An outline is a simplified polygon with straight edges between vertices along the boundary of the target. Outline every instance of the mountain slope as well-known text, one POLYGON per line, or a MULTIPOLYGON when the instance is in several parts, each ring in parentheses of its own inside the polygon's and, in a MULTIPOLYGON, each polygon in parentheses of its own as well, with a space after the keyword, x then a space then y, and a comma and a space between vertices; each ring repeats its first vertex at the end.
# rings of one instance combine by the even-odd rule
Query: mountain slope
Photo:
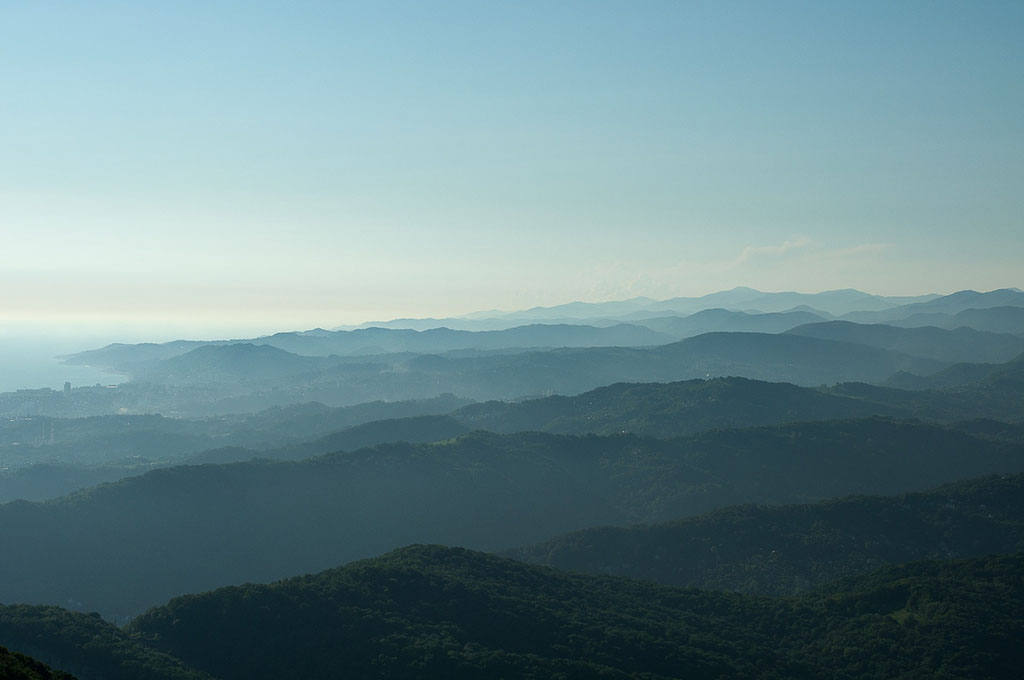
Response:
POLYGON ((852 418, 874 415, 902 415, 898 407, 878 405, 862 400, 841 397, 785 383, 771 383, 740 378, 718 378, 668 383, 619 383, 570 397, 556 396, 517 402, 488 402, 469 405, 455 412, 452 416, 471 427, 499 432, 510 432, 531 430, 567 434, 628 432, 661 438, 682 436, 706 430, 781 424, 788 422, 852 418))
MULTIPOLYGON (((173 657, 140 644, 115 626, 103 620, 97 615, 72 612, 56 607, 45 607, 22 605, 0 605, 0 644, 23 651, 55 668, 72 673, 81 680, 215 680, 205 673, 190 669, 173 657)), ((70 677, 56 672, 54 678, 70 677)), ((9 678, 0 672, 0 678, 9 678)))
POLYGON ((789 595, 850 575, 867 572, 884 565, 920 560, 1024 551, 1024 475, 965 481, 932 491, 893 497, 855 497, 809 505, 772 507, 740 506, 661 525, 586 529, 547 542, 505 553, 518 559, 568 570, 648 579, 669 585, 722 589, 769 595, 789 595))
POLYGON ((542 677, 627 677, 645 672, 656 678, 750 676, 766 666, 784 674, 793 667, 769 644, 766 606, 723 595, 672 590, 625 581, 567 575, 469 551, 437 546, 412 546, 375 559, 266 586, 245 586, 180 598, 135 620, 130 630, 160 648, 224 678, 340 677, 340 668, 351 677, 423 678, 542 677))
POLYGON ((0 506, 0 602, 77 603, 110 616, 129 616, 177 594, 251 580, 263 581, 324 568, 414 542, 436 542, 492 550, 534 543, 585 527, 665 521, 741 503, 802 503, 853 493, 900 493, 985 474, 1024 471, 1024 447, 921 424, 869 419, 710 432, 689 438, 666 441, 629 436, 573 437, 538 434, 497 435, 479 432, 436 444, 396 444, 295 462, 261 462, 168 468, 47 503, 16 502, 0 506))
POLYGON ((271 449, 259 450, 236 447, 224 447, 205 451, 189 458, 187 464, 240 462, 256 458, 276 460, 297 460, 342 451, 353 451, 358 449, 396 442, 427 443, 450 439, 469 432, 470 428, 452 416, 416 416, 405 418, 379 420, 353 426, 308 442, 271 449))
POLYGON ((61 671, 54 671, 38 661, 22 654, 14 652, 0 646, 0 678, 7 680, 74 680, 73 677, 61 671))
POLYGON ((179 598, 136 619, 129 629, 136 637, 227 680, 257 680, 286 677, 606 678, 1014 678, 1024 657, 1019 640, 1024 631, 1024 557, 1012 556, 956 562, 924 562, 893 568, 845 582, 800 600, 781 601, 673 588, 622 579, 567 574, 455 548, 412 546, 369 561, 268 585, 249 585, 179 598))
POLYGON ((658 332, 644 325, 618 323, 602 327, 574 324, 532 324, 492 331, 469 331, 438 327, 420 330, 373 327, 344 331, 325 331, 285 332, 245 340, 217 341, 175 341, 161 344, 145 343, 133 345, 116 343, 99 349, 81 352, 64 358, 67 363, 92 365, 136 376, 147 376, 159 365, 169 366, 165 362, 201 349, 198 358, 218 355, 211 347, 234 348, 221 350, 219 366, 236 356, 258 361, 272 361, 276 355, 249 347, 272 347, 295 355, 315 357, 409 353, 441 353, 456 350, 496 350, 518 348, 623 346, 652 346, 674 341, 675 336, 658 332))

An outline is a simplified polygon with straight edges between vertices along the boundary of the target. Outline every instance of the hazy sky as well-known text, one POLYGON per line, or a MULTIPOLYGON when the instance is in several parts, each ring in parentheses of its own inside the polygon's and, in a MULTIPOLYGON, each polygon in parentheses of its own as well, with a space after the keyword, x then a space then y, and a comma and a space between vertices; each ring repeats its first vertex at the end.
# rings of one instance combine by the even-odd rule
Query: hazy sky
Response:
POLYGON ((747 285, 767 290, 854 287, 878 293, 904 294, 1024 286, 1024 2, 490 2, 60 2, 0 1, 0 319, 74 319, 269 329, 321 326, 396 316, 423 316, 644 295, 663 298, 747 285))

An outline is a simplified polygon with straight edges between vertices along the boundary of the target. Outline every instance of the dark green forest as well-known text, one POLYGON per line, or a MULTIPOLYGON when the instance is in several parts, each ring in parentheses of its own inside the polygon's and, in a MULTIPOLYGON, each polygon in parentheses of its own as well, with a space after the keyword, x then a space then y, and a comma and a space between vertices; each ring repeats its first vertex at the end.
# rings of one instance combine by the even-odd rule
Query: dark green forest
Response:
POLYGON ((75 680, 72 676, 61 671, 55 671, 38 661, 20 653, 10 651, 4 647, 0 647, 0 678, 7 680, 75 680))
POLYGON ((46 659, 49 664, 71 672, 80 680, 104 679, 113 680, 212 680, 207 674, 190 669, 173 657, 141 644, 119 628, 104 620, 96 613, 87 614, 50 606, 0 605, 0 637, 8 647, 28 652, 38 658, 46 659))
POLYGON ((552 677, 965 678, 1010 677, 1024 656, 1018 640, 1024 631, 1024 559, 1020 555, 907 564, 851 579, 800 598, 778 600, 668 587, 624 579, 569 574, 458 549, 419 545, 338 569, 264 586, 248 585, 179 598, 136 619, 127 630, 132 637, 223 679, 298 677, 552 677))

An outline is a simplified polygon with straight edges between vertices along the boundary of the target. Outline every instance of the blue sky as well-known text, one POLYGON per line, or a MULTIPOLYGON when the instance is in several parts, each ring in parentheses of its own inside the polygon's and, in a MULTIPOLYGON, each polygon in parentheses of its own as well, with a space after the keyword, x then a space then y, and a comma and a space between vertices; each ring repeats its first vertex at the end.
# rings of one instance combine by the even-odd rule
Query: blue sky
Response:
POLYGON ((905 294, 1024 285, 1024 3, 438 2, 149 2, 140 3, 0 2, 0 286, 13 293, 0 303, 0 320, 58 320, 259 329, 323 326, 394 316, 423 316, 622 297, 692 295, 743 284, 768 290, 855 287, 878 293, 905 294))

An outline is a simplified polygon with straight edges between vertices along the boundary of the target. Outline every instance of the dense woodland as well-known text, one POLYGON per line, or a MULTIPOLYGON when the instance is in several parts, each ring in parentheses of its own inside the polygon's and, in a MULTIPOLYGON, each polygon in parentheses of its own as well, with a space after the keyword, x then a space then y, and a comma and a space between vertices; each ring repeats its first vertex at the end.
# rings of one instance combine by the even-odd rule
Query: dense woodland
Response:
POLYGON ((399 320, 376 327, 284 333, 239 341, 111 345, 69 359, 131 374, 122 386, 0 393, 0 665, 0 678, 220 680, 281 677, 1012 678, 1020 673, 1024 601, 1024 293, 1010 290, 893 300, 847 290, 806 296, 739 289, 701 299, 569 305, 431 326, 432 320, 399 320))
POLYGON ((0 678, 7 680, 73 680, 72 676, 61 671, 55 671, 38 661, 20 653, 10 651, 0 646, 0 678))
POLYGON ((19 607, 0 610, 3 635, 16 640, 36 639, 37 655, 63 659, 83 677, 268 679, 284 677, 625 678, 932 678, 1014 677, 1024 654, 1020 645, 1024 599, 1024 559, 1020 555, 906 564, 845 580, 796 599, 775 599, 702 590, 680 589, 637 580, 572 574, 469 551, 438 546, 414 546, 345 567, 266 585, 244 585, 178 598, 137 618, 124 631, 93 616, 48 608, 19 607))

